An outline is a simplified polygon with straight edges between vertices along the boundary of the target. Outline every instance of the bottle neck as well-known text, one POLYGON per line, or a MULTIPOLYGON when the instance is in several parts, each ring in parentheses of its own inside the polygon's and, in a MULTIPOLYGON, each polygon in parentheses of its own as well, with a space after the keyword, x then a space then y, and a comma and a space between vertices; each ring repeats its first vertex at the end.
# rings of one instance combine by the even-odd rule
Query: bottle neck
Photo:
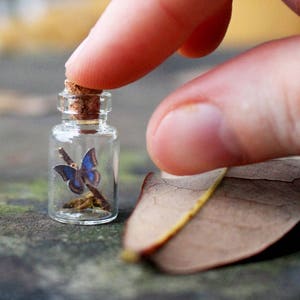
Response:
POLYGON ((105 126, 107 123, 107 115, 100 115, 96 117, 98 118, 80 119, 79 119, 75 116, 77 115, 69 114, 64 114, 63 112, 62 117, 62 123, 72 126, 85 126, 92 125, 90 126, 97 125, 101 125, 105 126))
POLYGON ((109 112, 111 111, 111 94, 108 92, 103 92, 100 94, 93 94, 77 95, 71 94, 65 89, 58 97, 58 104, 57 108, 62 114, 62 119, 63 123, 76 126, 101 125, 105 125, 107 121, 109 112))

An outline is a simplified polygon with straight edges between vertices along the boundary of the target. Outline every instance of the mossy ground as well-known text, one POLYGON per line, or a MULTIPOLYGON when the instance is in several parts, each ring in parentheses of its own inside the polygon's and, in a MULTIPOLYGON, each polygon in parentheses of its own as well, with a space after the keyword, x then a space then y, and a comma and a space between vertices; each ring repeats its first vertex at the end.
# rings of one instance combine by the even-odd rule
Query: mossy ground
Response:
MULTIPOLYGON (((90 299, 94 297, 110 299, 140 299, 151 296, 156 297, 148 299, 173 299, 172 296, 177 295, 175 299, 197 299, 201 296, 211 299, 251 299, 255 296, 261 299, 270 299, 267 295, 274 295, 273 299, 283 299, 284 293, 283 284, 287 282, 286 276, 290 276, 300 268, 299 253, 292 254, 269 261, 254 262, 246 264, 237 265, 188 276, 172 276, 161 273, 152 266, 146 263, 132 264, 125 263, 120 259, 121 239, 124 224, 122 220, 102 226, 73 226, 60 224, 49 219, 45 214, 33 212, 5 216, 1 218, 0 259, 1 270, 8 265, 15 268, 7 270, 9 276, 2 279, 2 289, 9 294, 12 285, 3 285, 12 279, 19 287, 23 287, 23 293, 29 297, 34 289, 41 290, 50 297, 59 295, 73 299, 90 299), (29 286, 19 274, 26 271, 33 279, 29 286)), ((295 279, 289 285, 289 295, 300 292, 299 287, 295 279)))
MULTIPOLYGON (((121 260, 120 255, 122 246, 121 241, 124 228, 124 222, 128 216, 128 212, 122 210, 118 219, 114 223, 98 226, 80 226, 66 225, 50 220, 46 214, 47 192, 47 181, 39 179, 29 182, 22 182, 2 184, 0 199, 0 281, 1 299, 132 299, 255 299, 292 299, 300 294, 299 280, 300 272, 300 252, 284 254, 270 260, 254 261, 187 276, 174 276, 163 274, 154 267, 146 262, 135 264, 128 264, 121 260), (287 294, 292 298, 284 298, 287 294)), ((140 186, 135 186, 136 193, 140 186)), ((131 174, 132 178, 137 175, 131 174)))

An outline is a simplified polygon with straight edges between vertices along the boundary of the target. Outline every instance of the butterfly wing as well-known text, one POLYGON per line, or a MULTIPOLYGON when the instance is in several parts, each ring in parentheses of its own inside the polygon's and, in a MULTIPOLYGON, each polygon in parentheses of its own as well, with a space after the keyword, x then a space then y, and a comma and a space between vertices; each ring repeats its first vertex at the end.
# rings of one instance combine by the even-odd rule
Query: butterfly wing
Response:
POLYGON ((95 148, 91 148, 91 149, 87 151, 87 152, 83 158, 81 168, 81 170, 84 180, 91 184, 91 185, 96 186, 99 184, 100 180, 100 173, 96 170, 97 162, 95 150, 95 148))
POLYGON ((100 177, 100 173, 96 170, 90 170, 86 172, 84 172, 84 178, 85 182, 89 183, 90 184, 95 187, 97 187, 100 181, 101 175, 100 177))
POLYGON ((97 165, 97 161, 96 157, 95 148, 91 148, 91 149, 87 151, 87 152, 84 156, 82 160, 82 164, 81 168, 86 168, 84 169, 90 170, 96 167, 97 165))
POLYGON ((84 190, 84 184, 82 179, 78 170, 70 166, 64 165, 57 165, 59 166, 55 166, 54 169, 57 173, 61 175, 61 176, 64 181, 68 181, 68 185, 71 191, 77 194, 82 194, 84 190))

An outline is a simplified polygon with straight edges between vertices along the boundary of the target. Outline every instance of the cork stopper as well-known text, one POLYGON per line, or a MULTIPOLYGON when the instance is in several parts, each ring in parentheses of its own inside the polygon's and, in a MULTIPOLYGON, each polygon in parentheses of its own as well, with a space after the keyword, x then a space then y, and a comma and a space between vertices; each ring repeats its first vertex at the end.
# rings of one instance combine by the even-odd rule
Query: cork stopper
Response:
POLYGON ((66 79, 64 83, 66 89, 70 94, 77 95, 84 95, 101 94, 102 92, 102 90, 92 89, 85 87, 79 85, 67 79, 66 79))
POLYGON ((64 92, 71 96, 72 100, 68 104, 67 110, 72 114, 72 118, 78 120, 91 120, 99 118, 100 108, 100 97, 102 90, 91 89, 89 88, 83 87, 67 79, 65 81, 65 90, 64 92))

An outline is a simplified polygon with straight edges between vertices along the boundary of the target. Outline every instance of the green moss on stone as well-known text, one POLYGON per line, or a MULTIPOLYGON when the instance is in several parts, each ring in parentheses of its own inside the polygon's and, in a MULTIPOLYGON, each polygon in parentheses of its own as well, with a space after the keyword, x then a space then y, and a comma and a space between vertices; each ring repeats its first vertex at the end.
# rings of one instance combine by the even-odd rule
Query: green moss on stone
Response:
POLYGON ((10 199, 33 199, 37 201, 45 201, 47 198, 47 187, 48 185, 46 180, 44 179, 39 179, 29 182, 2 182, 0 185, 1 192, 0 196, 3 200, 3 198, 10 199))
POLYGON ((148 169, 153 168, 149 159, 146 153, 128 152, 121 152, 120 157, 120 169, 119 173, 120 181, 125 184, 135 184, 139 183, 142 170, 145 175, 148 171, 148 169))
POLYGON ((31 206, 12 205, 0 203, 0 215, 3 214, 10 214, 23 213, 29 211, 33 209, 31 206))

